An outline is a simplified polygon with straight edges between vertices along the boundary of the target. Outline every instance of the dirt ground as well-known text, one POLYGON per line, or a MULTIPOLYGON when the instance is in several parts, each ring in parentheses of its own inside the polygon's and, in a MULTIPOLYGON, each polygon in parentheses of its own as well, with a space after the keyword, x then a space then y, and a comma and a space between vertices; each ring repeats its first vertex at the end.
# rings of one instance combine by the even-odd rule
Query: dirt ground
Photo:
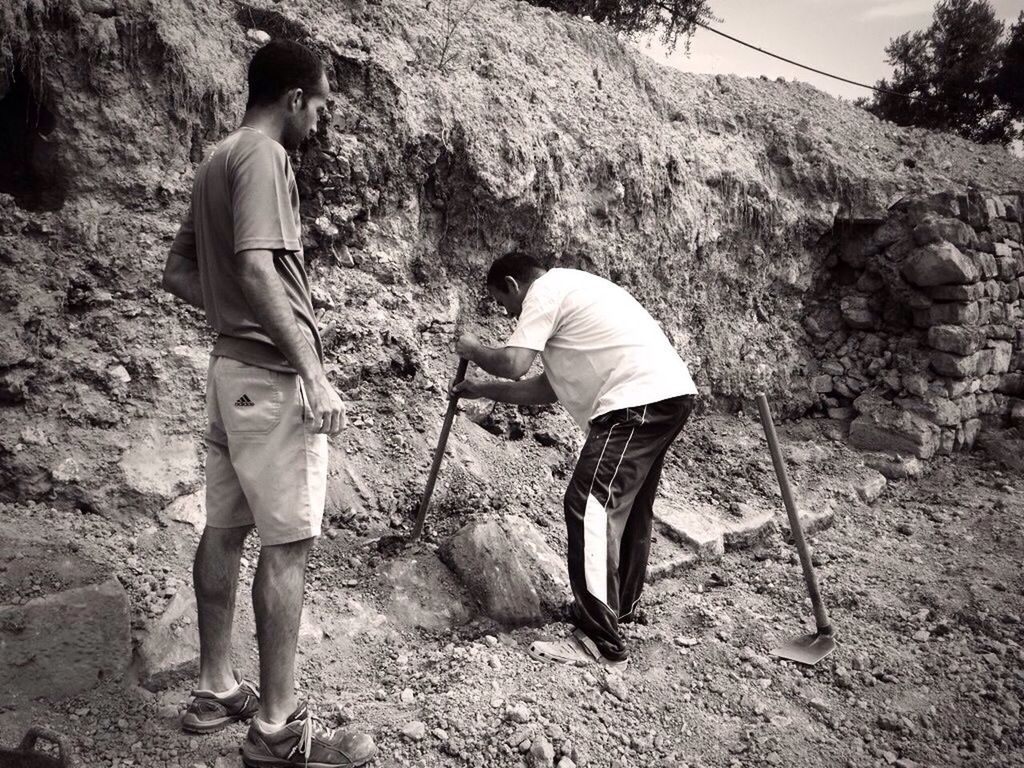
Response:
MULTIPOLYGON (((559 625, 508 631, 481 617, 455 628, 409 629, 396 607, 392 577, 401 562, 432 555, 430 538, 419 549, 386 556, 372 544, 382 532, 333 524, 314 554, 300 645, 299 686, 327 721, 372 732, 379 746, 378 766, 578 766, 1024 766, 1020 705, 1024 688, 1024 650, 1020 645, 1024 595, 1024 479, 979 453, 930 461, 922 478, 891 484, 871 506, 859 501, 855 489, 864 472, 862 457, 845 447, 840 422, 808 420, 782 425, 781 437, 799 499, 834 504, 834 524, 814 535, 813 548, 823 594, 831 610, 840 649, 811 669, 771 657, 771 647, 813 626, 795 552, 778 533, 650 585, 644 600, 645 622, 628 627, 634 659, 625 674, 608 676, 595 669, 549 667, 531 659, 525 649, 538 634, 558 634, 559 625)), ((203 738, 180 733, 176 718, 188 696, 188 680, 155 694, 125 681, 110 681, 87 695, 0 713, 0 744, 15 743, 29 723, 45 723, 73 737, 86 766, 239 766, 243 725, 203 738)), ((0 522, 112 565, 132 597, 136 630, 159 603, 190 587, 190 561, 198 535, 189 527, 136 522, 119 525, 98 516, 54 510, 42 505, 3 505, 0 522)), ((729 508, 736 498, 780 506, 758 422, 749 415, 703 415, 687 428, 667 466, 665 487, 671 494, 729 508)), ((258 543, 250 540, 240 590, 236 651, 238 665, 249 676, 257 671, 251 612, 246 604, 258 543)), ((561 480, 553 478, 531 502, 532 513, 548 516, 547 538, 558 547, 561 480)), ((676 546, 659 534, 653 559, 667 557, 676 546)), ((531 488, 503 505, 517 511, 531 488)), ((462 419, 455 430, 477 429, 462 419)))

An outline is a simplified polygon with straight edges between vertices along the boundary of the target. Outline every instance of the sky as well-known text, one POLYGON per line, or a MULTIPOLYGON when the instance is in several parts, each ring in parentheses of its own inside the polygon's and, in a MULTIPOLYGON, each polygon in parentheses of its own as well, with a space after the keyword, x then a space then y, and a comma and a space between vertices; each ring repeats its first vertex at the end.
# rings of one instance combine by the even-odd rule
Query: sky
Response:
MULTIPOLYGON (((889 40, 907 31, 925 29, 930 23, 935 0, 710 0, 711 12, 720 20, 712 25, 748 43, 812 67, 870 85, 892 73, 885 61, 885 48, 889 40)), ((691 40, 689 56, 681 42, 671 54, 657 41, 640 45, 641 50, 659 62, 687 71, 803 80, 831 94, 851 99, 872 94, 869 90, 824 77, 777 60, 699 28, 691 40)), ((997 15, 1009 27, 1024 8, 1024 0, 989 0, 997 15)))

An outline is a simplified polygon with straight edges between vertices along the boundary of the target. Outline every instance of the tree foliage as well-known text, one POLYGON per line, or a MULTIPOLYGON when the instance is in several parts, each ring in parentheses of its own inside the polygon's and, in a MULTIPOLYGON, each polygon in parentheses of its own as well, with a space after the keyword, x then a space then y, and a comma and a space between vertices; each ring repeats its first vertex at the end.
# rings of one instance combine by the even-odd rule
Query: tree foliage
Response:
POLYGON ((878 88, 895 93, 878 93, 868 107, 874 114, 903 126, 910 125, 950 131, 970 139, 983 142, 1007 142, 1024 134, 1020 121, 1024 116, 1024 12, 1007 33, 987 0, 940 0, 935 7, 931 25, 925 30, 905 33, 891 40, 886 49, 887 61, 894 69, 891 80, 883 79, 877 83, 878 88))
POLYGON ((641 35, 659 31, 663 42, 670 48, 674 47, 681 36, 688 42, 699 22, 704 23, 713 20, 709 0, 530 0, 533 4, 576 15, 589 17, 597 22, 606 24, 629 35, 641 35))

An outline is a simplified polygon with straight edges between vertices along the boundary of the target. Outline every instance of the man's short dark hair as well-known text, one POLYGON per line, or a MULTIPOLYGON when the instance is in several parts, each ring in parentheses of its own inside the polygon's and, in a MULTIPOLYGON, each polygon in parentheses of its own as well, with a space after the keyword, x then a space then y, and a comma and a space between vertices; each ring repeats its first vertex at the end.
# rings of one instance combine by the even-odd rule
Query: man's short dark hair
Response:
POLYGON ((545 268, 538 260, 531 256, 520 252, 512 252, 499 258, 492 263, 487 275, 486 284, 490 287, 503 291, 507 290, 505 282, 505 277, 511 277, 521 284, 528 282, 536 277, 537 272, 543 272, 545 268))
POLYGON ((301 88, 306 97, 319 91, 321 78, 324 73, 323 63, 311 50, 294 41, 275 39, 265 44, 254 55, 248 67, 248 95, 247 108, 272 104, 291 89, 301 88))

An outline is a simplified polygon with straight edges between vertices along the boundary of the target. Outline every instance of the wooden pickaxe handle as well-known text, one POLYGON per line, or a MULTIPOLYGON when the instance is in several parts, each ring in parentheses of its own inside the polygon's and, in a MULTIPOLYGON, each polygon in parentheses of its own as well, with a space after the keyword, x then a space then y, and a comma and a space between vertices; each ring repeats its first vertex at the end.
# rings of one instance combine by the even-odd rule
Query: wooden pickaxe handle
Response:
MULTIPOLYGON (((421 499, 416 521, 411 537, 412 541, 418 540, 422 532, 426 515, 443 458, 448 438, 457 410, 458 397, 450 394, 448 407, 445 417, 424 492, 421 499)), ((465 359, 460 359, 455 378, 454 384, 460 383, 464 380, 467 370, 469 361, 465 359)))

